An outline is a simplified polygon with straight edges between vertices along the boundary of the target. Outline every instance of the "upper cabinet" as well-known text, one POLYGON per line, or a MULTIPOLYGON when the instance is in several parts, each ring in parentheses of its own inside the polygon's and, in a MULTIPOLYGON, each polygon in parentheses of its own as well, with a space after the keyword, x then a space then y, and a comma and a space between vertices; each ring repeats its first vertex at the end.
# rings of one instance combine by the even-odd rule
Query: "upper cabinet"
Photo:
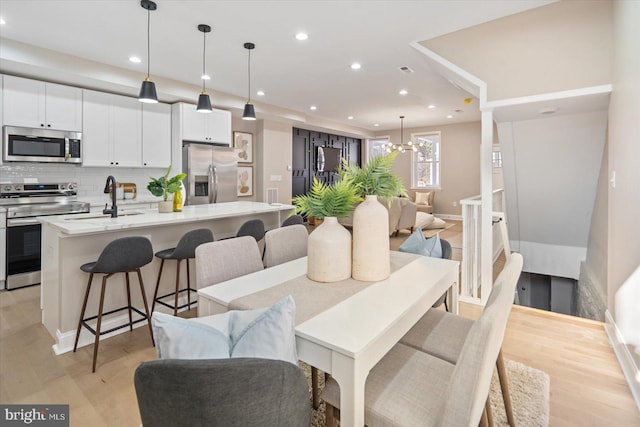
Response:
POLYGON ((231 127, 232 119, 229 111, 215 109, 210 113, 200 113, 196 111, 196 106, 191 104, 179 103, 174 105, 174 113, 178 112, 178 117, 173 119, 179 126, 178 132, 180 140, 222 144, 230 146, 232 141, 232 132, 231 127))
POLYGON ((142 166, 147 167, 158 167, 167 168, 171 163, 171 108, 170 104, 158 103, 156 104, 142 104, 142 166))
POLYGON ((51 83, 6 75, 3 79, 3 125, 64 130, 82 132, 82 89, 51 83))
POLYGON ((83 139, 84 152, 83 157, 83 166, 130 167, 166 167, 171 164, 171 106, 167 104, 142 104, 135 98, 93 91, 85 90, 83 105, 84 120, 83 139))

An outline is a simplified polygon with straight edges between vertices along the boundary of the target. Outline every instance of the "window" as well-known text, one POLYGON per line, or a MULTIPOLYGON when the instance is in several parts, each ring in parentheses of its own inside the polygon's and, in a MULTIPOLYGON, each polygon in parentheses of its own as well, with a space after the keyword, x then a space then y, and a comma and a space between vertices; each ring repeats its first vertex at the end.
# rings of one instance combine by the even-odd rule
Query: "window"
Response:
POLYGON ((387 150, 383 145, 389 143, 389 137, 380 137, 380 138, 368 140, 368 160, 381 155, 387 154, 387 150))
POLYGON ((417 151, 412 152, 412 188, 420 189, 423 188, 440 188, 440 132, 430 132, 426 133, 412 134, 412 142, 417 147, 417 151))

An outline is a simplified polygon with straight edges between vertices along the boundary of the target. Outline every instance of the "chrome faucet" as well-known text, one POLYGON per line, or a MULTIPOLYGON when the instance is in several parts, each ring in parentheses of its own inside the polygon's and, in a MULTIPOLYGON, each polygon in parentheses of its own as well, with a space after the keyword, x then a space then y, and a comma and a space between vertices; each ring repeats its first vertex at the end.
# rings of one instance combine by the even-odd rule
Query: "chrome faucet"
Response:
POLYGON ((110 175, 107 179, 104 191, 104 193, 109 193, 109 186, 111 183, 111 191, 110 195, 112 204, 111 209, 107 209, 108 204, 105 204, 105 209, 103 210, 103 214, 110 214, 112 218, 117 218, 116 190, 116 181, 114 177, 110 175))

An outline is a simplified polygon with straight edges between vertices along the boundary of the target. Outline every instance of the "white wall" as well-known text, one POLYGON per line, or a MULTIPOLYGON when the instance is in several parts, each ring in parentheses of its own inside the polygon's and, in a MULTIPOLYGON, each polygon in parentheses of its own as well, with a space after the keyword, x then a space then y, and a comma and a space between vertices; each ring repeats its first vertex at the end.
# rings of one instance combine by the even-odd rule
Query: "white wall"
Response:
POLYGON ((283 123, 267 120, 263 120, 259 126, 258 135, 258 143, 262 144, 260 155, 260 162, 262 165, 262 170, 256 181, 256 189, 259 189, 258 201, 266 201, 267 188, 278 188, 278 203, 289 203, 292 196, 292 172, 288 168, 292 162, 292 143, 293 139, 292 126, 290 123, 283 123))
POLYGON ((608 271, 609 307, 627 343, 640 347, 640 277, 625 283, 630 276, 640 265, 640 170, 640 116, 638 106, 640 95, 640 57, 638 49, 638 40, 640 40, 640 1, 615 1, 614 6, 614 39, 615 43, 613 67, 614 71, 613 86, 609 114, 609 170, 616 173, 616 187, 609 186, 609 218, 608 271))
POLYGON ((603 111, 514 122, 498 123, 498 131, 503 153, 504 175, 509 231, 512 249, 522 253, 525 260, 524 271, 578 279, 580 264, 585 258, 593 208, 606 133, 607 113, 603 111))

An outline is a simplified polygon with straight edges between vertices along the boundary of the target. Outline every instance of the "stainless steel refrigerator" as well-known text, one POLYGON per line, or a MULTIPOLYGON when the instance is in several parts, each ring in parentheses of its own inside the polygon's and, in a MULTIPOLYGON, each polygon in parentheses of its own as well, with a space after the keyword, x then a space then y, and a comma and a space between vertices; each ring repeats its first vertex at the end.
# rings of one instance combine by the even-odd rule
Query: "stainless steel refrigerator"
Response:
POLYGON ((212 203, 237 201, 237 158, 236 149, 208 144, 188 143, 183 145, 182 152, 182 171, 188 175, 184 181, 186 192, 185 205, 207 204, 212 203))

